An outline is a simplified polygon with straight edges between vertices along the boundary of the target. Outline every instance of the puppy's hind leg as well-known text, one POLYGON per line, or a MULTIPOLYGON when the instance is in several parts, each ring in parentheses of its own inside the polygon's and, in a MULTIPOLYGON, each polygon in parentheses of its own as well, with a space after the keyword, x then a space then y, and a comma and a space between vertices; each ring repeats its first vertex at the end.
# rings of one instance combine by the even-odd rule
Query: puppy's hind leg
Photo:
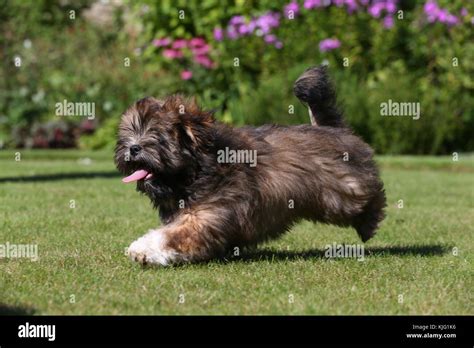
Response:
POLYGON ((365 242, 372 238, 375 234, 380 222, 384 219, 385 215, 383 210, 386 205, 386 201, 384 192, 380 190, 364 208, 363 212, 356 216, 353 220, 352 226, 355 228, 360 237, 363 242, 365 242))

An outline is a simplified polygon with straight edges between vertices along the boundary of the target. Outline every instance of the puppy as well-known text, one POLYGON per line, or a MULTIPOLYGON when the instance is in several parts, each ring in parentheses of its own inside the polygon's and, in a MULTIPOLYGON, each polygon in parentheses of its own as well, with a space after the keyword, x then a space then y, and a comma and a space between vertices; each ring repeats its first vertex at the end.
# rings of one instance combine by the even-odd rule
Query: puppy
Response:
POLYGON ((312 125, 283 126, 275 125, 234 128, 216 121, 212 113, 201 110, 194 101, 175 96, 160 100, 149 97, 138 101, 126 110, 121 119, 115 157, 116 168, 125 176, 124 183, 136 182, 137 190, 147 195, 158 210, 163 226, 152 230, 131 244, 127 252, 130 258, 142 264, 166 265, 207 260, 225 255, 229 250, 249 246, 278 237, 302 219, 342 226, 353 226, 364 243, 372 237, 384 216, 385 198, 383 186, 373 159, 373 150, 346 126, 336 104, 336 97, 324 67, 310 68, 295 82, 294 91, 297 97, 309 106, 312 125))

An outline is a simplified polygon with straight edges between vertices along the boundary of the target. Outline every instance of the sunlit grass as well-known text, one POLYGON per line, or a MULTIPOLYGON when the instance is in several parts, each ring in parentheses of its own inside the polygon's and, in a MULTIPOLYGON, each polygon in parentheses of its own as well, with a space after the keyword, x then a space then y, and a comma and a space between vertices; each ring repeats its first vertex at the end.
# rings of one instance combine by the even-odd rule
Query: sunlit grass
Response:
POLYGON ((471 157, 461 155, 458 163, 449 158, 419 157, 379 157, 388 198, 387 218, 375 238, 366 245, 364 262, 353 259, 325 259, 324 246, 334 243, 360 243, 354 230, 302 222, 283 238, 261 247, 256 251, 226 260, 169 268, 143 268, 129 261, 123 254, 124 248, 148 229, 159 225, 157 215, 146 198, 136 193, 133 185, 123 185, 115 174, 111 154, 61 151, 23 152, 21 162, 14 161, 14 151, 0 153, 0 243, 38 244, 39 260, 35 262, 25 259, 0 259, 0 311, 22 313, 49 314, 474 314, 471 294, 473 284, 474 171, 471 157), (94 178, 61 177, 65 173, 100 173, 94 178), (14 181, 19 177, 43 176, 41 180, 14 181), (403 209, 398 208, 399 200, 403 200, 403 209))

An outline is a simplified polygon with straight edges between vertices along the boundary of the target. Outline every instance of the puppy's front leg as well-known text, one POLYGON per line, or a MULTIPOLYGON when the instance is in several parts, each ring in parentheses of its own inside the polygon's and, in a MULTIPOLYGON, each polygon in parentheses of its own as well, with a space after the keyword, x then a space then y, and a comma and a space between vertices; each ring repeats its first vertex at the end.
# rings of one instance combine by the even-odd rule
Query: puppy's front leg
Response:
POLYGON ((199 211, 201 212, 184 214, 171 223, 157 230, 151 230, 145 235, 132 243, 128 249, 127 254, 131 259, 144 265, 148 264, 165 266, 180 263, 207 260, 224 252, 227 241, 217 228, 216 224, 218 217, 207 212, 199 211))
POLYGON ((131 260, 138 262, 144 265, 150 264, 166 266, 175 263, 179 257, 177 252, 167 246, 167 242, 166 227, 154 230, 149 230, 149 232, 132 243, 127 250, 127 254, 131 260))

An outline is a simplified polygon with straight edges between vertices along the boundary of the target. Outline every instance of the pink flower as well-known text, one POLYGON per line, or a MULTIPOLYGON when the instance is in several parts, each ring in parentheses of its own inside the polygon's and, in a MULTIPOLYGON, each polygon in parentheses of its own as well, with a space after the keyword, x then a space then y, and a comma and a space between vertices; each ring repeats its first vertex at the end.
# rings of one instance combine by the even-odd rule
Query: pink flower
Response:
POLYGON ((244 24, 245 22, 245 17, 240 15, 239 15, 232 17, 229 22, 229 25, 237 25, 244 24))
POLYGON ((280 24, 280 14, 276 12, 271 12, 271 11, 262 15, 255 20, 255 24, 256 28, 260 29, 263 35, 270 33, 271 29, 274 28, 278 27, 280 24))
POLYGON ((319 48, 321 52, 325 52, 333 50, 340 47, 341 44, 339 40, 335 39, 324 39, 326 40, 322 40, 319 44, 319 48))
POLYGON ((213 31, 214 39, 217 41, 222 41, 224 37, 224 33, 222 29, 220 28, 214 28, 214 33, 213 31))
POLYGON ((388 29, 392 28, 394 24, 394 20, 392 16, 388 15, 384 18, 383 23, 383 24, 386 29, 388 29))
POLYGON ((446 21, 446 24, 451 25, 457 25, 459 23, 459 19, 455 16, 451 14, 448 14, 446 21))
POLYGON ((445 22, 447 19, 449 14, 447 10, 441 9, 438 13, 438 20, 441 22, 445 22))
POLYGON ((163 56, 170 59, 174 59, 181 58, 183 57, 183 53, 181 51, 172 49, 165 49, 163 52, 163 56))
POLYGON ((182 71, 180 75, 182 80, 187 80, 191 79, 193 75, 192 71, 187 70, 183 70, 185 71, 182 71))
POLYGON ((165 37, 165 38, 158 39, 154 39, 152 42, 152 45, 156 47, 160 47, 167 46, 171 43, 171 40, 169 38, 165 37))
POLYGON ((381 13, 384 8, 384 3, 378 2, 380 3, 374 3, 374 4, 370 6, 368 11, 372 17, 376 17, 376 18, 380 17, 381 13))
POLYGON ((238 33, 233 26, 229 26, 227 29, 227 37, 232 40, 237 39, 238 37, 238 33))
POLYGON ((385 7, 387 12, 392 14, 396 12, 397 8, 396 3, 394 2, 389 2, 387 3, 386 3, 385 7))
POLYGON ((211 69, 214 65, 211 59, 205 55, 198 55, 194 57, 194 61, 199 64, 209 69, 210 67, 211 69))
POLYGON ((345 3, 346 7, 347 5, 347 10, 349 14, 351 14, 356 11, 358 10, 358 4, 356 0, 346 0, 345 3))
POLYGON ((206 41, 202 38, 197 37, 195 38, 194 38, 189 41, 190 47, 200 47, 206 45, 206 41))
POLYGON ((237 26, 237 32, 241 35, 246 35, 251 33, 252 31, 250 26, 245 24, 244 24, 237 26))
POLYGON ((178 39, 173 42, 172 47, 174 49, 178 49, 185 48, 187 45, 187 41, 183 39, 178 39))
POLYGON ((450 13, 447 9, 440 8, 435 0, 430 0, 425 3, 424 7, 424 11, 427 18, 428 22, 433 23, 437 21, 446 24, 450 26, 455 25, 459 23, 459 19, 455 16, 450 13))
POLYGON ((209 45, 205 44, 201 47, 195 47, 191 48, 193 54, 196 55, 204 55, 208 53, 210 48, 209 45))
POLYGON ((293 1, 291 2, 285 6, 284 11, 286 17, 288 18, 292 18, 296 17, 299 13, 300 10, 299 5, 296 1, 293 1))
POLYGON ((269 44, 275 43, 277 41, 277 37, 276 36, 272 34, 269 34, 264 36, 264 41, 269 44))
POLYGON ((303 5, 305 9, 311 9, 324 6, 324 5, 321 0, 305 0, 303 5))

